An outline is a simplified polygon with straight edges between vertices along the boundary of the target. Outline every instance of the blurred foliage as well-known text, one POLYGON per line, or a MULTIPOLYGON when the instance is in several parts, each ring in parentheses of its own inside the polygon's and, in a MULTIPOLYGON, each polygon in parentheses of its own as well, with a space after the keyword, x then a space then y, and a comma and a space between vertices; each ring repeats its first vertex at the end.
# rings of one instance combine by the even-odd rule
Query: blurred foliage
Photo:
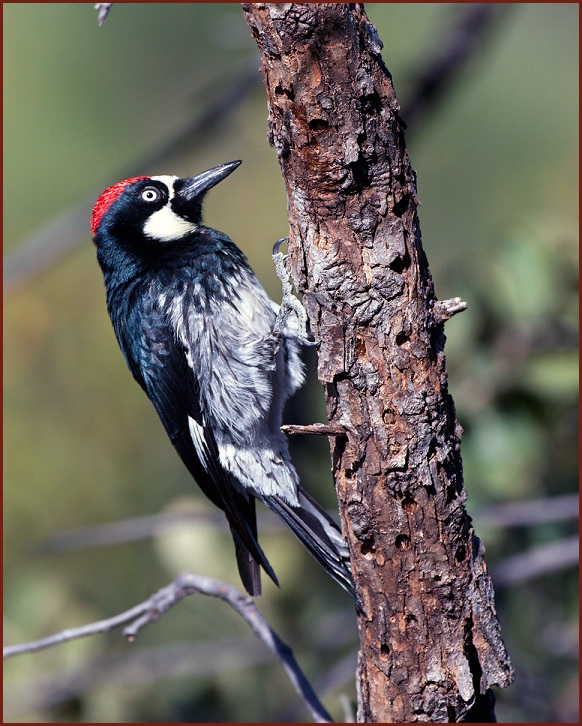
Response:
MULTIPOLYGON (((406 134, 418 178, 424 244, 439 297, 462 296, 469 309, 446 324, 449 382, 464 433, 462 449, 470 512, 487 547, 489 568, 508 555, 573 533, 575 521, 506 529, 479 526, 479 508, 493 502, 513 502, 575 491, 577 476, 577 107, 578 6, 574 4, 513 5, 437 108, 406 134)), ((130 378, 116 344, 106 312, 101 278, 87 232, 75 252, 4 301, 5 639, 14 644, 115 614, 144 599, 185 568, 239 584, 227 532, 210 525, 185 525, 143 541, 59 554, 38 551, 38 544, 55 532, 182 508, 208 511, 166 438, 148 401, 130 378)), ((116 4, 101 29, 91 4, 5 4, 4 8, 4 237, 7 254, 50 218, 97 187, 105 188, 202 112, 213 92, 247 65, 260 61, 237 4, 116 4)), ((13 722, 270 721, 298 701, 281 668, 259 648, 251 649, 252 634, 226 605, 192 597, 144 632, 130 649, 118 632, 8 661, 5 720, 13 722)), ((497 605, 505 639, 518 674, 515 686, 497 695, 499 721, 577 721, 577 573, 568 569, 498 590, 497 605)), ((268 251, 287 230, 285 193, 275 155, 266 140, 266 99, 259 83, 244 104, 222 119, 192 152, 181 153, 149 172, 189 175, 234 158, 243 158, 242 168, 207 198, 206 221, 236 239, 274 299, 281 296, 268 251)), ((316 686, 337 661, 358 647, 351 602, 287 533, 274 530, 265 514, 262 541, 282 584, 280 591, 267 582, 260 606, 316 686)), ((404 107, 418 73, 465 6, 442 4, 371 4, 366 8, 385 45, 383 56, 404 107)), ((326 440, 293 441, 294 458, 305 484, 323 503, 334 506, 326 440)), ((294 423, 324 419, 323 395, 314 375, 288 412, 294 423)), ((353 679, 343 677, 322 695, 334 718, 345 720, 340 694, 355 698, 353 679)), ((292 718, 308 718, 300 708, 292 718)))

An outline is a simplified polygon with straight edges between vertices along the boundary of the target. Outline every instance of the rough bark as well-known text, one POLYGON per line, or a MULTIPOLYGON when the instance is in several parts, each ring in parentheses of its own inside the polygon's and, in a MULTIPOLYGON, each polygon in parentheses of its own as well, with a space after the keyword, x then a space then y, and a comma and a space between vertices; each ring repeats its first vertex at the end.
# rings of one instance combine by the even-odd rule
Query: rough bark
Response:
POLYGON ((415 174, 410 165, 390 74, 381 60, 381 43, 361 4, 243 4, 244 14, 260 51, 269 104, 269 137, 276 150, 287 187, 292 275, 304 301, 319 348, 318 376, 325 387, 329 425, 344 428, 347 435, 331 437, 332 463, 344 532, 349 544, 356 583, 366 611, 358 617, 361 646, 357 676, 359 722, 424 722, 495 721, 491 686, 507 687, 514 677, 496 617, 493 592, 481 546, 466 512, 460 452, 461 431, 447 387, 443 324, 455 306, 438 304, 422 246, 416 207, 415 174))

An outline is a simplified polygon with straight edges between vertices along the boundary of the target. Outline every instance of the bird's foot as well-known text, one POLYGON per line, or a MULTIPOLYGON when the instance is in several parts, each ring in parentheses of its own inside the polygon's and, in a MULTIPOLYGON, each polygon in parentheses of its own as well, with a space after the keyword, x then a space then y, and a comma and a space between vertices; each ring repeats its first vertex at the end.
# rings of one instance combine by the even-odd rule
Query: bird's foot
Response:
POLYGON ((306 310, 300 301, 293 293, 293 288, 285 264, 288 255, 285 255, 279 251, 281 245, 288 242, 288 238, 282 238, 276 242, 273 247, 272 258, 274 263, 277 276, 281 282, 283 295, 281 305, 274 326, 273 332, 277 334, 283 334, 285 330, 288 318, 293 314, 296 316, 298 328, 294 335, 301 344, 308 346, 319 346, 319 341, 308 341, 307 325, 308 319, 306 310))

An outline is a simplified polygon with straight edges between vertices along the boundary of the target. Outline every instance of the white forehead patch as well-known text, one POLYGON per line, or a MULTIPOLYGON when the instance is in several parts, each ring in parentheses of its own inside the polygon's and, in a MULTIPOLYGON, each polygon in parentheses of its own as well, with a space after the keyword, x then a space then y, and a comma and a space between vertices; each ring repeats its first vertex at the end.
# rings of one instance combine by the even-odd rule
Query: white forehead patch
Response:
POLYGON ((170 207, 170 202, 174 195, 174 182, 179 177, 166 175, 160 175, 158 176, 152 176, 151 179, 164 183, 168 190, 168 204, 160 210, 156 211, 149 217, 144 226, 143 231, 145 235, 153 239, 161 241, 172 241, 180 238, 196 229, 197 225, 177 215, 170 207))
POLYGON ((156 176, 149 177, 153 180, 159 181, 166 185, 168 189, 169 195, 169 199, 172 199, 174 195, 174 183, 178 178, 177 176, 165 175, 160 175, 156 176))

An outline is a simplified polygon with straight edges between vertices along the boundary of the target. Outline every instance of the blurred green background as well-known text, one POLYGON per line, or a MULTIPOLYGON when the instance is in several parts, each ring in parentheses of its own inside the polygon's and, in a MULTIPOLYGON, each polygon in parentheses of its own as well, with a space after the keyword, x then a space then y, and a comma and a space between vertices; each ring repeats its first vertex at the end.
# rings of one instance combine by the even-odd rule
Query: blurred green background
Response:
MULTIPOLYGON (((471 513, 495 581, 502 630, 517 673, 515 685, 497 695, 499 721, 577 721, 577 567, 575 554, 577 454, 578 4, 523 4, 507 6, 439 104, 410 124, 406 138, 418 181, 423 239, 439 298, 460 295, 470 307, 446 324, 450 387, 464 431, 462 452, 471 513)), ((144 599, 185 569, 239 584, 229 535, 203 514, 213 512, 176 457, 149 402, 127 372, 106 313, 102 281, 89 235, 88 218, 72 250, 5 294, 4 321, 5 642, 13 644, 114 615, 144 599), (158 513, 187 511, 199 518, 134 541, 58 552, 47 545, 56 534, 158 513)), ((282 294, 269 257, 272 243, 287 233, 285 192, 275 156, 266 139, 266 98, 260 81, 236 104, 236 96, 260 61, 238 4, 115 4, 102 29, 91 4, 4 4, 4 238, 6 263, 60 212, 95 199, 103 188, 136 172, 188 175, 239 157, 243 166, 207 198, 206 221, 234 238, 275 300, 282 294), (198 119, 218 97, 227 103, 227 112, 155 165, 136 168, 198 119)), ((118 631, 8 661, 5 668, 6 722, 115 722, 308 720, 281 668, 227 605, 193 596, 128 645, 118 631)), ((353 682, 357 634, 351 599, 323 574, 292 536, 264 514, 262 543, 282 583, 279 591, 267 581, 260 607, 296 656, 336 720, 345 721, 355 694, 353 682)), ((370 4, 366 8, 384 43, 383 55, 404 110, 421 73, 468 8, 461 4, 370 4)), ((305 484, 323 504, 335 507, 327 441, 309 438, 293 443, 294 458, 305 484)), ((288 411, 290 422, 322 421, 326 411, 311 359, 311 380, 288 411)))

